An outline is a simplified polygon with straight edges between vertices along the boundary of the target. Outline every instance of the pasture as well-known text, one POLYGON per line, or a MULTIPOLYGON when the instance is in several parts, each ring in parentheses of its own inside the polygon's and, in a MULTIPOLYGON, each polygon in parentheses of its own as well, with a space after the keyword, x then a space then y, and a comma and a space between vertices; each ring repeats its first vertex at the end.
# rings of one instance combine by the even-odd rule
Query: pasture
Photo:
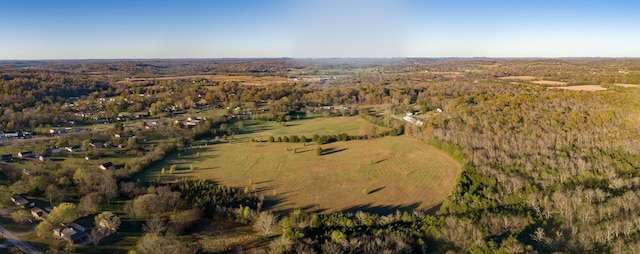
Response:
POLYGON ((557 89, 575 91, 600 91, 607 90, 607 88, 605 88, 599 85, 579 85, 575 86, 567 86, 555 87, 551 87, 551 89, 557 89))
MULTIPOLYGON (((242 141, 251 141, 252 137, 258 140, 267 140, 269 136, 275 136, 273 137, 295 135, 299 136, 303 135, 309 139, 315 134, 322 135, 334 135, 344 133, 351 135, 360 135, 360 128, 363 126, 374 126, 364 119, 359 117, 336 117, 324 118, 320 117, 294 121, 283 123, 259 121, 257 120, 249 120, 243 122, 245 129, 242 134, 235 136, 234 139, 238 139, 242 141)), ((388 128, 376 126, 379 132, 388 131, 388 128)))
POLYGON ((636 88, 640 87, 640 84, 631 84, 615 83, 617 84, 613 84, 613 85, 622 87, 627 88, 636 88))
MULTIPOLYGON (((265 208, 277 211, 288 211, 292 209, 326 212, 362 210, 384 214, 402 210, 408 211, 416 209, 425 211, 434 208, 451 192, 461 166, 445 153, 423 142, 409 136, 398 136, 322 144, 324 155, 316 156, 316 143, 260 143, 244 142, 203 145, 182 151, 149 168, 139 176, 143 180, 175 181, 183 177, 209 179, 221 184, 248 190, 265 196, 265 208), (172 174, 166 173, 173 164, 178 169, 172 174), (165 168, 165 175, 161 174, 161 168, 165 168)), ((330 127, 313 120, 296 121, 299 125, 264 130, 262 133, 307 135, 311 136, 316 131, 328 132, 330 127)), ((335 133, 352 132, 361 125, 360 118, 347 117, 336 121, 344 121, 344 125, 332 125, 335 133)))

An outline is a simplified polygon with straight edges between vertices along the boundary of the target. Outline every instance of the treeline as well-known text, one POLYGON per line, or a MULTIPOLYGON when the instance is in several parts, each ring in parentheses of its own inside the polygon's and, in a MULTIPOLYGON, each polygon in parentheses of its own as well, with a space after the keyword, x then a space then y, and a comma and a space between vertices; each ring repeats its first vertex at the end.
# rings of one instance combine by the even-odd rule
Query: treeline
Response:
MULTIPOLYGON (((425 139, 465 164, 453 193, 443 204, 437 217, 419 217, 418 221, 423 220, 432 221, 429 225, 405 225, 380 231, 392 234, 414 252, 420 252, 421 243, 427 242, 428 251, 443 252, 447 251, 464 252, 470 251, 519 253, 528 252, 579 252, 634 253, 639 251, 640 215, 637 211, 640 167, 639 135, 640 129, 637 124, 639 109, 632 101, 639 95, 637 91, 567 92, 542 89, 535 86, 506 86, 500 82, 479 84, 460 83, 453 87, 448 84, 434 84, 426 89, 423 96, 442 102, 443 113, 426 118, 423 127, 405 124, 406 133, 425 139)), ((361 248, 352 247, 351 242, 362 243, 370 234, 364 227, 353 230, 342 227, 326 227, 319 231, 303 230, 293 238, 285 227, 284 239, 274 242, 274 249, 289 253, 305 250, 311 252, 347 251, 361 252, 361 248), (336 241, 330 237, 341 239, 346 241, 336 241)), ((383 123, 402 122, 395 119, 376 117, 383 123)), ((346 215, 330 214, 338 217, 346 215)))
POLYGON ((637 116, 638 108, 629 103, 638 92, 601 92, 597 93, 561 92, 517 86, 506 87, 496 82, 478 85, 460 84, 463 93, 450 97, 444 114, 429 120, 419 136, 453 143, 463 148, 467 161, 453 194, 443 203, 440 216, 454 219, 470 235, 478 233, 478 241, 468 246, 452 243, 462 249, 509 245, 517 239, 522 250, 578 252, 637 252, 638 244, 635 236, 640 234, 640 228, 632 224, 640 215, 626 202, 622 201, 636 196, 640 158, 637 138, 640 131, 636 125, 627 122, 630 117, 637 116))

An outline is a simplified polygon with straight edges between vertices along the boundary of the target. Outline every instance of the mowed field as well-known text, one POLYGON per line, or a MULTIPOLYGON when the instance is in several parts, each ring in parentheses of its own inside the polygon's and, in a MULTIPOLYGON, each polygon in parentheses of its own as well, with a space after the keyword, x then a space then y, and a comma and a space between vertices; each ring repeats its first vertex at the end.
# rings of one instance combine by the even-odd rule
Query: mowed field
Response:
POLYGON ((571 86, 553 87, 549 88, 552 89, 559 89, 563 90, 580 91, 600 91, 607 90, 607 89, 599 85, 579 85, 575 86, 571 86))
MULTIPOLYGON (((374 125, 360 117, 351 117, 345 116, 343 117, 334 117, 326 118, 320 117, 293 121, 282 124, 275 122, 268 122, 253 120, 244 121, 245 131, 241 134, 234 137, 234 139, 238 139, 242 141, 251 141, 252 137, 258 140, 267 140, 269 136, 280 137, 292 135, 302 136, 303 135, 310 140, 314 134, 323 135, 334 135, 344 133, 351 135, 360 135, 361 126, 374 125)), ((379 133, 390 129, 384 127, 376 126, 379 133)))
MULTIPOLYGON (((461 168, 459 164, 445 153, 423 142, 409 136, 399 136, 331 143, 321 146, 327 152, 321 156, 315 155, 316 143, 257 143, 247 142, 225 143, 195 147, 170 156, 166 160, 147 169, 140 177, 144 180, 174 181, 183 177, 209 179, 218 183, 263 194, 266 199, 265 208, 277 211, 287 211, 295 209, 324 212, 363 210, 383 214, 391 213, 397 210, 428 210, 434 208, 450 193, 461 168), (173 175, 159 173, 163 167, 168 171, 171 165, 176 165, 178 169, 173 175)), ((300 125, 281 128, 286 129, 300 128, 314 122, 309 120, 300 125)), ((337 134, 350 131, 338 131, 342 126, 334 125, 337 134)), ((271 129, 275 134, 286 130, 271 129)), ((306 133, 295 133, 300 136, 306 133)))

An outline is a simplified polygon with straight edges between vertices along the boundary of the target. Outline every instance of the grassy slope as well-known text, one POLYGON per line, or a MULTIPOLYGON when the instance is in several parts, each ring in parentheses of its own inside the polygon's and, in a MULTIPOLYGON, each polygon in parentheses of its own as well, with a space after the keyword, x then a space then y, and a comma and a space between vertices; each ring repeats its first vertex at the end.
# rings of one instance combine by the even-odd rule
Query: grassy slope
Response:
MULTIPOLYGON (((373 125, 360 117, 337 117, 325 118, 319 117, 310 119, 300 120, 285 123, 284 126, 275 122, 252 121, 252 120, 244 122, 246 130, 245 133, 234 137, 243 141, 249 141, 253 138, 266 140, 270 136, 276 137, 281 136, 298 135, 296 136, 304 135, 310 140, 314 134, 323 135, 331 135, 345 133, 352 135, 360 135, 360 128, 364 125, 373 125)), ((388 128, 377 126, 379 132, 388 130, 388 128)))
MULTIPOLYGON (((271 143, 254 143, 246 142, 203 146, 181 152, 179 157, 175 154, 147 170, 140 177, 146 180, 154 179, 173 180, 183 177, 196 177, 214 180, 222 184, 242 188, 246 187, 264 194, 269 201, 266 208, 281 210, 304 208, 319 211, 346 211, 364 210, 382 213, 393 212, 397 209, 406 210, 417 208, 427 210, 437 205, 450 193, 461 166, 443 152, 408 136, 399 136, 357 141, 339 142, 323 145, 323 149, 331 149, 339 151, 319 157, 314 154, 315 144, 271 143), (160 175, 161 167, 168 168, 175 163, 179 170, 173 175, 160 175), (367 196, 362 193, 366 189, 372 193, 367 196), (192 172, 188 170, 191 165, 196 169, 192 172)), ((360 126, 369 123, 360 118, 347 117, 325 119, 321 118, 291 122, 287 128, 277 124, 245 125, 255 133, 236 136, 239 140, 247 140, 262 135, 265 139, 270 135, 304 135, 341 133, 358 134, 360 126)))

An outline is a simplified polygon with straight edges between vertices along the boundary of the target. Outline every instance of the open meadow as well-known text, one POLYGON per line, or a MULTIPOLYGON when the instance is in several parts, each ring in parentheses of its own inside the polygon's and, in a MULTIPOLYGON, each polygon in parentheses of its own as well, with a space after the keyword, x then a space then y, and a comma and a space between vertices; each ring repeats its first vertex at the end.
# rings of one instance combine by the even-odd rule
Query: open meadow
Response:
MULTIPOLYGON (((310 140, 314 134, 323 135, 335 135, 343 133, 350 135, 360 135, 362 126, 375 126, 362 118, 358 117, 348 117, 336 117, 326 118, 320 117, 283 123, 259 121, 255 120, 251 120, 243 122, 245 129, 242 134, 236 136, 233 138, 242 141, 251 141, 251 139, 262 140, 266 141, 270 135, 276 138, 279 136, 287 136, 291 135, 304 136, 310 140)), ((387 131, 389 128, 377 126, 378 132, 387 131)))
MULTIPOLYGON (((296 209, 327 212, 364 210, 384 214, 402 210, 409 211, 414 209, 427 210, 435 208, 451 191, 462 166, 445 153, 409 136, 398 136, 338 142, 322 145, 323 155, 319 156, 315 154, 316 143, 292 143, 244 142, 211 144, 193 147, 175 154, 146 170, 140 177, 145 180, 173 181, 184 177, 208 179, 218 183, 251 191, 265 196, 265 208, 281 211, 296 209), (174 174, 167 173, 173 164, 176 168, 174 174), (165 174, 160 173, 165 167, 165 174)), ((337 118, 295 121, 286 127, 267 124, 251 126, 249 128, 264 128, 262 135, 296 135, 331 134, 344 132, 355 135, 360 127, 369 123, 358 117, 341 117, 337 118)), ((251 139, 246 135, 242 140, 251 139)))

